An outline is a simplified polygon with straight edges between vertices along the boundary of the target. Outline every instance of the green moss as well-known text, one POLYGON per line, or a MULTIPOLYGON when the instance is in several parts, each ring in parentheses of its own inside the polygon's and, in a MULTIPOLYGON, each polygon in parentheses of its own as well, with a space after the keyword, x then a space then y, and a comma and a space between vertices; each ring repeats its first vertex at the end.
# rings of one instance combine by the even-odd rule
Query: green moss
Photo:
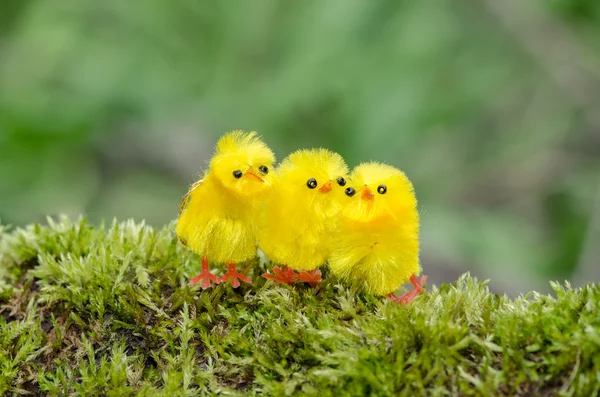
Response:
POLYGON ((46 393, 51 395, 176 396, 220 394, 233 395, 462 395, 527 395, 536 394, 597 395, 600 387, 600 288, 592 284, 577 290, 553 284, 555 297, 535 294, 513 300, 490 293, 486 285, 466 275, 450 286, 431 287, 409 307, 399 306, 344 285, 330 276, 317 288, 277 286, 257 276, 265 270, 260 263, 248 263, 255 284, 234 290, 225 284, 206 291, 186 284, 199 268, 199 258, 178 243, 170 226, 160 231, 132 222, 114 223, 109 227, 91 227, 83 221, 72 223, 63 218, 46 226, 35 225, 1 234, 0 297, 0 394, 46 393))

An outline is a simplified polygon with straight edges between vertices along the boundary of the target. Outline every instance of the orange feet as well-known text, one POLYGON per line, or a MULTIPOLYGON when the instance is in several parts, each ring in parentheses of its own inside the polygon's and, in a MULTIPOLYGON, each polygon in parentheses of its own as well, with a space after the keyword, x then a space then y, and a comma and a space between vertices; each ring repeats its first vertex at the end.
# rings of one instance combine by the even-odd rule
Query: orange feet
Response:
POLYGON ((219 284, 220 282, 219 278, 215 275, 209 271, 209 266, 207 257, 203 257, 202 260, 202 273, 201 273, 190 280, 189 285, 193 285, 198 283, 198 282, 202 281, 201 288, 206 289, 211 286, 211 281, 215 283, 215 284, 219 284))
POLYGON ((395 296, 392 292, 387 297, 396 303, 401 304, 408 304, 412 302, 423 290, 423 285, 428 277, 425 275, 421 276, 418 280, 415 275, 410 276, 410 280, 413 285, 414 289, 410 291, 404 293, 399 296, 395 296))
POLYGON ((279 266, 275 266, 272 271, 276 274, 264 273, 263 276, 264 278, 269 279, 275 281, 279 283, 283 283, 290 284, 294 282, 296 278, 296 274, 293 269, 289 268, 290 267, 284 266, 282 270, 279 266))
POLYGON ((234 289, 240 286, 240 280, 246 283, 252 284, 251 279, 244 275, 245 274, 239 273, 236 269, 236 265, 232 263, 228 263, 228 270, 220 279, 219 277, 219 282, 225 282, 231 279, 231 284, 234 289))
POLYGON ((321 272, 319 269, 315 269, 311 271, 302 270, 295 278, 296 280, 309 283, 312 287, 315 287, 321 280, 321 272))

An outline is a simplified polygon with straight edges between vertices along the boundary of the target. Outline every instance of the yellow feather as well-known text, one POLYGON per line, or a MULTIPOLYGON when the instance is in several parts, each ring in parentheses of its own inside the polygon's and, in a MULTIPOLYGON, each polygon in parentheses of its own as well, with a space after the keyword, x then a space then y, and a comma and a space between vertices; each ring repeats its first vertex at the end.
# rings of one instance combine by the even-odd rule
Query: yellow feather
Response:
POLYGON ((259 248, 274 262, 285 265, 297 270, 312 270, 325 263, 331 245, 326 241, 331 234, 335 217, 339 211, 344 189, 336 180, 340 177, 347 178, 348 169, 342 157, 338 154, 325 149, 313 149, 309 150, 300 150, 289 155, 278 167, 274 187, 263 209, 259 225, 259 248), (313 177, 316 182, 313 189, 307 183, 313 177), (331 190, 326 192, 329 185, 331 190))
POLYGON ((256 256, 256 227, 261 201, 265 199, 272 186, 273 172, 262 173, 260 166, 266 166, 270 171, 275 160, 274 154, 260 139, 255 132, 247 133, 235 131, 225 135, 219 140, 208 170, 202 180, 194 183, 182 201, 176 232, 179 237, 190 249, 214 262, 222 263, 229 262, 238 263, 256 256), (239 177, 233 176, 236 171, 243 175, 239 177))
POLYGON ((393 292, 401 285, 408 281, 411 275, 420 273, 419 256, 419 217, 417 209, 417 202, 412 184, 403 172, 391 166, 374 162, 360 164, 351 173, 349 185, 356 191, 353 196, 347 197, 336 222, 334 236, 331 240, 331 254, 328 261, 332 272, 343 279, 362 282, 373 294, 384 295, 393 292))

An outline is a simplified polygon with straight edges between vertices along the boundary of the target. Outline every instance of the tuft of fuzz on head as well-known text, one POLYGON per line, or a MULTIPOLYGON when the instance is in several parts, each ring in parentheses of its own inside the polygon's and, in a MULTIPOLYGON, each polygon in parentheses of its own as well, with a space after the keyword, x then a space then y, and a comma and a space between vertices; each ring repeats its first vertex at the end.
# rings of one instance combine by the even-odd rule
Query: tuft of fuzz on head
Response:
POLYGON ((275 157, 272 151, 260 138, 256 132, 246 132, 238 130, 226 134, 218 141, 214 155, 210 163, 209 175, 221 186, 233 193, 244 196, 251 196, 262 192, 272 184, 273 174, 272 170, 275 157))
POLYGON ((383 183, 395 178, 399 178, 398 181, 402 180, 409 185, 412 190, 412 186, 403 172, 395 167, 384 163, 376 162, 368 162, 366 163, 362 163, 353 169, 352 176, 351 175, 352 184, 361 185, 371 185, 377 183, 383 183))
POLYGON ((249 155, 258 155, 270 158, 271 163, 275 162, 275 157, 273 153, 258 135, 256 131, 246 132, 242 130, 234 130, 221 137, 216 146, 215 156, 231 154, 235 154, 241 151, 245 152, 249 155))
POLYGON ((344 197, 344 187, 347 182, 349 170, 343 158, 339 154, 323 148, 315 149, 302 149, 291 154, 278 166, 277 175, 280 180, 276 186, 279 191, 285 190, 288 197, 294 197, 299 206, 303 202, 315 211, 336 212, 344 197))
POLYGON ((278 169, 278 173, 288 175, 296 172, 320 179, 322 180, 317 182, 325 182, 337 178, 341 176, 346 177, 349 171, 344 159, 339 154, 323 148, 307 149, 298 150, 287 157, 280 165, 278 169))

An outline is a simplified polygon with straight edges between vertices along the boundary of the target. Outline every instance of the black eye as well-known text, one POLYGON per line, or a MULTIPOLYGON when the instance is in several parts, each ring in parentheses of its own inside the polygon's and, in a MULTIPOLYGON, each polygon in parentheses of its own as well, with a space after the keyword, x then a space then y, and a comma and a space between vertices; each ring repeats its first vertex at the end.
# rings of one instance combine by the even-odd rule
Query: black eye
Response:
POLYGON ((346 184, 346 180, 342 177, 338 177, 337 180, 338 185, 343 186, 347 185, 346 184))
POLYGON ((385 194, 387 192, 387 188, 385 184, 384 186, 383 184, 378 186, 377 190, 379 194, 385 194))
POLYGON ((311 189, 313 189, 317 187, 317 182, 315 178, 310 178, 307 182, 307 187, 311 189))
POLYGON ((233 176, 237 179, 241 178, 243 175, 243 174, 240 170, 237 170, 233 171, 233 176))
POLYGON ((355 193, 355 192, 354 188, 350 187, 349 186, 346 190, 345 188, 345 194, 350 197, 352 197, 355 193))
POLYGON ((259 167, 259 171, 263 174, 268 174, 269 170, 267 166, 263 165, 262 165, 259 167))

